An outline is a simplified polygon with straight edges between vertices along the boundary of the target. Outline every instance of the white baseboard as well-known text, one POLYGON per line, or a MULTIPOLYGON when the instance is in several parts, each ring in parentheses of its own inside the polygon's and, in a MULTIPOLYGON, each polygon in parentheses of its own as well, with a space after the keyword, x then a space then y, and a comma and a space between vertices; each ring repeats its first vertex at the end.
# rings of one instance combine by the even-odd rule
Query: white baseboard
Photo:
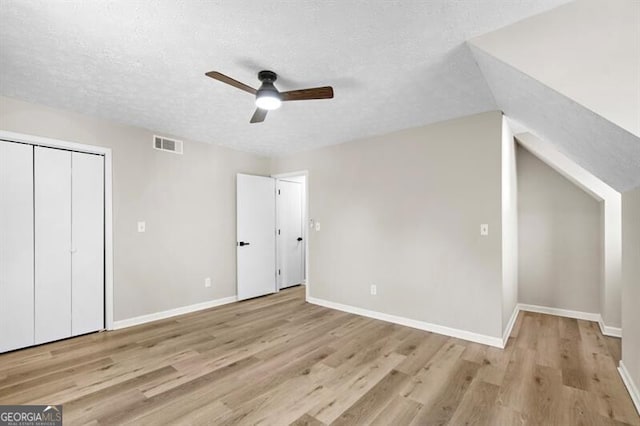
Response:
POLYGON ((576 319, 598 322, 601 317, 599 313, 588 313, 586 312, 569 310, 543 306, 526 304, 519 303, 517 307, 519 310, 524 311, 540 313, 576 319))
POLYGON ((172 309, 155 313, 140 316, 123 320, 115 321, 113 325, 113 330, 125 328, 150 322, 168 318, 175 316, 189 313, 214 307, 232 303, 237 301, 237 295, 225 298, 213 300, 195 304, 172 309))
POLYGON ((329 308, 346 312, 396 324, 444 335, 496 347, 501 348, 505 347, 501 338, 471 332, 430 323, 398 316, 365 309, 349 305, 346 305, 325 300, 312 297, 308 297, 307 302, 329 308))
POLYGON ((605 325, 602 317, 600 313, 592 313, 555 308, 536 305, 518 303, 517 309, 523 311, 533 312, 559 316, 564 317, 589 321, 597 322, 603 335, 614 337, 622 337, 622 329, 605 325))
POLYGON ((608 336, 621 338, 622 336, 622 329, 619 327, 614 327, 605 325, 605 324, 602 317, 600 316, 598 323, 600 327, 602 334, 608 336))
POLYGON ((634 382, 624 364, 621 359, 619 365, 618 370, 621 377, 629 393, 637 411, 640 415, 640 391, 634 382))
POLYGON ((516 304, 513 311, 508 323, 504 331, 502 341, 503 341, 502 348, 506 347, 506 345, 510 336, 518 315, 520 311, 518 304, 516 304))

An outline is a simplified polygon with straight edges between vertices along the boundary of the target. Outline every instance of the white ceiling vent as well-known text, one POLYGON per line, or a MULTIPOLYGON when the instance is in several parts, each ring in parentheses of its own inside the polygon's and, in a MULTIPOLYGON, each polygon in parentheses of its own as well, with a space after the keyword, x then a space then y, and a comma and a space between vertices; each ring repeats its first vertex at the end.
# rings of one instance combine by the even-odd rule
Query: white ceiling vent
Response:
POLYGON ((183 154, 183 141, 168 138, 154 135, 153 140, 153 144, 154 148, 159 150, 166 151, 178 154, 183 154))

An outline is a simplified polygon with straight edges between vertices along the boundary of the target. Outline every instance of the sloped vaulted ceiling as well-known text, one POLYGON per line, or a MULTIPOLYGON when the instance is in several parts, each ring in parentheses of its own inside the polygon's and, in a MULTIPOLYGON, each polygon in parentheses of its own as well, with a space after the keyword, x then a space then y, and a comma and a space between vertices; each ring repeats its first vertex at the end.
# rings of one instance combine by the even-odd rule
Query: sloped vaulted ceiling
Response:
POLYGON ((491 93, 464 41, 563 4, 568 0, 357 1, 171 1, 165 0, 97 1, 2 0, 0 8, 0 94, 118 121, 197 141, 208 142, 271 156, 305 150, 498 108, 491 93), (205 71, 218 70, 248 84, 257 85, 257 71, 270 68, 279 74, 278 89, 285 90, 322 85, 334 85, 335 99, 328 101, 291 102, 269 115, 265 123, 251 126, 248 122, 255 108, 252 96, 204 77, 205 71))
POLYGON ((579 0, 469 41, 471 48, 496 100, 498 107, 533 133, 553 144, 567 156, 617 190, 623 192, 640 185, 640 2, 633 0, 579 0))
POLYGON ((479 50, 474 49, 478 62, 488 81, 499 107, 511 118, 515 119, 536 135, 554 145, 559 150, 584 168, 618 191, 623 192, 640 185, 640 139, 569 98, 557 92, 524 73, 479 50))

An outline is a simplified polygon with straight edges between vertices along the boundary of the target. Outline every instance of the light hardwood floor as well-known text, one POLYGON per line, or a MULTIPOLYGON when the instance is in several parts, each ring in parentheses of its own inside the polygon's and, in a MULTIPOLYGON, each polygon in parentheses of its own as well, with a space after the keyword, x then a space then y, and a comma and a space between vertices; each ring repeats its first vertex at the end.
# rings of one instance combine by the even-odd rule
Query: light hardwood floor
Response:
POLYGON ((0 355, 0 404, 63 404, 64 424, 245 424, 348 425, 365 424, 388 425, 520 425, 640 425, 640 420, 615 368, 621 352, 619 340, 603 337, 595 323, 530 313, 521 313, 506 349, 502 350, 319 307, 304 302, 304 288, 297 287, 273 295, 117 331, 94 334, 0 355))

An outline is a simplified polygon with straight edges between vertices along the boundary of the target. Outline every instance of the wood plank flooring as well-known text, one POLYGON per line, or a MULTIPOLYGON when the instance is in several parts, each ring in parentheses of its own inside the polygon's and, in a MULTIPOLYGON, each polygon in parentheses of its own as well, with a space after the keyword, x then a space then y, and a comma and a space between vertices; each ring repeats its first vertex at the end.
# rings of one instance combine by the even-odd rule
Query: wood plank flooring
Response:
POLYGON ((65 424, 185 424, 362 425, 640 425, 640 420, 616 370, 620 349, 619 340, 604 337, 595 323, 532 313, 521 313, 506 349, 502 350, 304 303, 304 288, 298 287, 273 295, 117 331, 94 334, 0 355, 0 404, 62 404, 65 424))

